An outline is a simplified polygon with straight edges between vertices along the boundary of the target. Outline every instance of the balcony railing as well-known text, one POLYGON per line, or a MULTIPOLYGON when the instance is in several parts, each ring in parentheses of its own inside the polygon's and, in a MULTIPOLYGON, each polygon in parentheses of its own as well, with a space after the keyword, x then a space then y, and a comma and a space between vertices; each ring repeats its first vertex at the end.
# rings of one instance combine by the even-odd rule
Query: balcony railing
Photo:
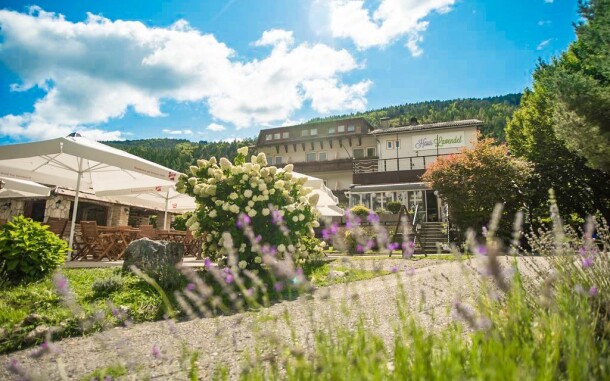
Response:
POLYGON ((433 155, 417 156, 380 159, 381 158, 369 159, 358 159, 353 161, 353 174, 401 171, 418 170, 425 170, 427 166, 433 163, 438 157, 452 155, 452 154, 438 154, 433 155))

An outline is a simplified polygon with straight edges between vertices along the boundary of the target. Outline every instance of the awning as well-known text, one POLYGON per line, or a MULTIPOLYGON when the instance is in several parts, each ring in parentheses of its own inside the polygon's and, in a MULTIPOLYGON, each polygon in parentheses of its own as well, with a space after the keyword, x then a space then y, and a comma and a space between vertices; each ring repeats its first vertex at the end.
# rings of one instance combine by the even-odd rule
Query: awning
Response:
POLYGON ((416 183, 401 183, 387 184, 365 185, 353 185, 347 193, 356 193, 379 192, 406 191, 421 190, 428 190, 432 189, 426 185, 428 184, 421 182, 416 183))
POLYGON ((0 198, 24 198, 47 197, 50 195, 51 188, 45 186, 32 181, 16 179, 7 177, 0 177, 1 186, 0 187, 0 198))

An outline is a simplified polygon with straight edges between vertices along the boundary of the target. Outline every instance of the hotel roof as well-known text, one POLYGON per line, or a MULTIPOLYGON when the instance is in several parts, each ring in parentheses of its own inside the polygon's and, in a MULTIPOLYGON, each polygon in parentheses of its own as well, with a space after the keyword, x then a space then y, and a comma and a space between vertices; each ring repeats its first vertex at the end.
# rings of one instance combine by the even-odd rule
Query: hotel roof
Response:
POLYGON ((483 125, 483 122, 477 119, 469 119, 467 120, 462 120, 447 122, 420 124, 409 125, 397 127, 392 127, 384 129, 380 128, 374 130, 368 133, 373 135, 386 134, 393 134, 399 132, 422 131, 451 128, 456 128, 468 126, 479 126, 483 125))

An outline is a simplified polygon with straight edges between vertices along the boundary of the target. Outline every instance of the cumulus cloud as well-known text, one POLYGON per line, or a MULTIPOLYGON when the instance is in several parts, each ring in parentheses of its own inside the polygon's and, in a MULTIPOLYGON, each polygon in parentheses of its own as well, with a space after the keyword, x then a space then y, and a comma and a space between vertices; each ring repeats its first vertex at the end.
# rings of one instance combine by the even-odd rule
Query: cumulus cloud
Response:
POLYGON ((365 4, 365 0, 316 0, 318 2, 325 1, 328 8, 329 30, 334 37, 347 38, 351 39, 359 49, 363 50, 373 47, 384 47, 399 39, 407 37, 405 45, 414 57, 422 54, 422 50, 419 45, 423 40, 422 34, 428 28, 428 21, 422 20, 434 12, 442 14, 450 11, 456 0, 380 0, 379 6, 371 13, 365 4))
POLYGON ((541 42, 540 42, 536 48, 536 50, 543 50, 552 40, 553 39, 548 39, 541 42))
POLYGON ((241 128, 285 120, 308 101, 316 111, 323 112, 364 109, 370 81, 365 80, 350 84, 343 82, 341 76, 360 67, 353 56, 345 49, 335 49, 324 44, 295 44, 292 32, 278 29, 266 31, 254 45, 271 48, 268 56, 250 61, 236 58, 236 52, 210 34, 203 34, 182 20, 166 28, 149 27, 140 22, 108 19, 91 13, 83 22, 72 22, 59 15, 33 7, 29 14, 0 10, 0 61, 20 77, 21 82, 10 86, 15 91, 26 91, 37 86, 47 93, 35 103, 33 112, 21 115, 7 115, 0 118, 0 134, 36 139, 62 135, 77 128, 88 132, 83 134, 120 137, 120 132, 104 132, 95 127, 115 118, 120 118, 129 110, 150 117, 164 116, 162 105, 164 100, 183 102, 204 102, 215 119, 241 128), (327 90, 338 96, 332 99, 326 95, 327 90))
POLYGON ((225 131, 226 129, 224 126, 216 123, 211 123, 206 129, 211 131, 218 132, 225 131))
POLYGON ((193 131, 189 129, 179 130, 163 129, 162 132, 169 135, 189 135, 193 134, 193 131))

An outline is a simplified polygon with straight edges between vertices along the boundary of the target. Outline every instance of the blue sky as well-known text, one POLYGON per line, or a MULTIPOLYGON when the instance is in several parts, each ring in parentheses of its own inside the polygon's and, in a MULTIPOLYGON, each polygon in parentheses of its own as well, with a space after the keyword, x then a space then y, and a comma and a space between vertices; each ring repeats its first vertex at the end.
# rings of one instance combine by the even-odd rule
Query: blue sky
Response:
POLYGON ((578 19, 576 0, 375 0, 317 0, 129 1, 113 2, 91 1, 7 1, 1 2, 0 21, 0 143, 47 139, 76 131, 95 139, 130 139, 154 137, 170 137, 209 141, 255 136, 260 128, 302 122, 312 117, 348 113, 408 102, 442 99, 490 96, 522 91, 529 83, 538 58, 547 59, 562 52, 574 38, 572 23, 578 19))

